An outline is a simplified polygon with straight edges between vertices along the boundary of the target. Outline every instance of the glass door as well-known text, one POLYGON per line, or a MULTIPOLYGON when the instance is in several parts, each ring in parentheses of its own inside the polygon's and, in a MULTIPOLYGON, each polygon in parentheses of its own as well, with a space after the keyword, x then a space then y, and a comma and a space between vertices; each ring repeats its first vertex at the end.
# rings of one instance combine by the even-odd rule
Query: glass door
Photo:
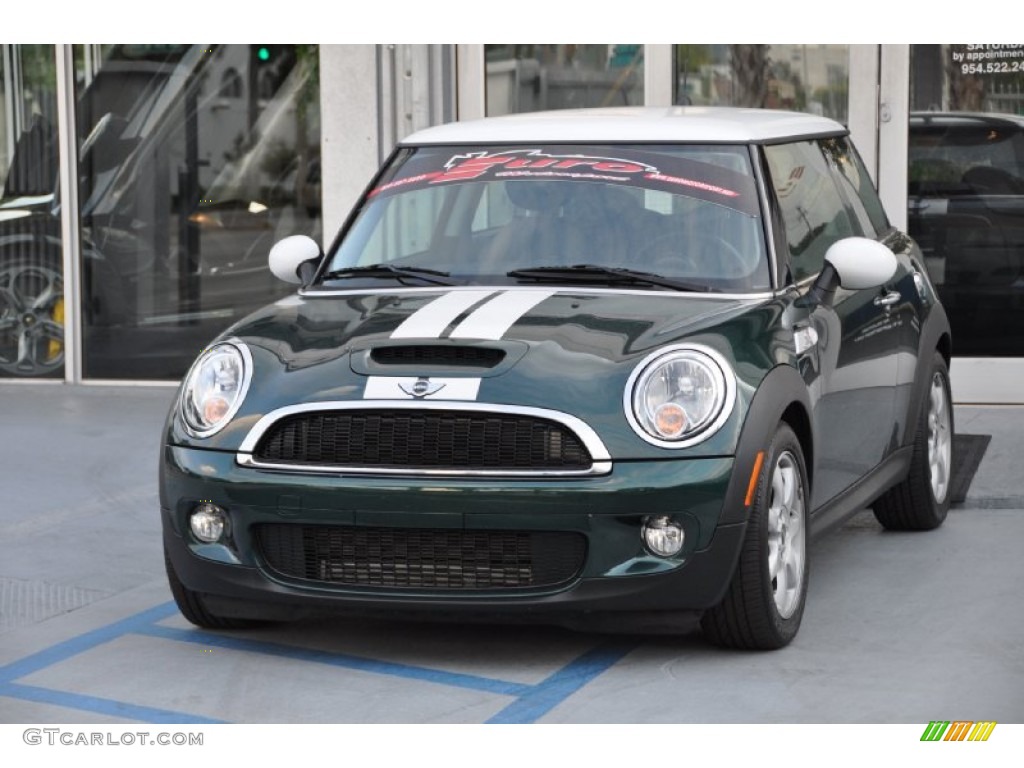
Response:
POLYGON ((75 46, 80 216, 83 246, 83 374, 86 379, 174 380, 180 378, 201 348, 238 318, 292 291, 267 270, 266 256, 273 243, 288 235, 305 234, 320 239, 321 202, 318 49, 312 45, 234 45, 113 44, 101 46, 75 46))
POLYGON ((57 181, 58 169, 56 71, 53 45, 1 45, 0 50, 0 378, 62 378, 64 374, 64 316, 63 269, 57 181))
POLYGON ((906 127, 887 140, 883 130, 880 152, 891 159, 899 152, 900 133, 905 144, 905 194, 906 228, 922 247, 927 267, 950 318, 955 356, 952 372, 955 399, 960 402, 1024 402, 1019 382, 1024 379, 1024 45, 932 44, 910 46, 906 57, 907 98, 883 92, 881 101, 907 105, 892 112, 892 122, 906 127))

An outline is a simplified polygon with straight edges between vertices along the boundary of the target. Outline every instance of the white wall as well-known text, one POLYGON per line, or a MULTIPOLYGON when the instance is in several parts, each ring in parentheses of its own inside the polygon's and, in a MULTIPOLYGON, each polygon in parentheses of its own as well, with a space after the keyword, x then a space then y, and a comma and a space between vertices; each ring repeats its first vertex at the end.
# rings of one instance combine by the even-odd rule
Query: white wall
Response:
POLYGON ((376 45, 320 45, 320 83, 322 140, 322 188, 324 247, 329 246, 352 206, 378 168, 380 156, 379 138, 378 67, 376 45))

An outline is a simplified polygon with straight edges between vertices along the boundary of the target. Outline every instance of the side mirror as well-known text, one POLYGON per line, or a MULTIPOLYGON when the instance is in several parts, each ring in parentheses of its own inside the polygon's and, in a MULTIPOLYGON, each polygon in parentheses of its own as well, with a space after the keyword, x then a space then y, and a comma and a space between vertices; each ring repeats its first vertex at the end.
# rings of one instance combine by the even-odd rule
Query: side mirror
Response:
POLYGON ((874 240, 861 237, 849 237, 838 241, 830 246, 825 255, 825 266, 807 294, 799 303, 804 306, 831 305, 837 287, 855 290, 868 289, 884 285, 896 273, 897 263, 895 255, 884 245, 874 240))
POLYGON ((318 244, 311 238, 305 235, 293 235, 282 239, 271 248, 268 259, 271 272, 279 279, 285 282, 300 285, 307 285, 313 277, 317 264, 323 255, 318 244))

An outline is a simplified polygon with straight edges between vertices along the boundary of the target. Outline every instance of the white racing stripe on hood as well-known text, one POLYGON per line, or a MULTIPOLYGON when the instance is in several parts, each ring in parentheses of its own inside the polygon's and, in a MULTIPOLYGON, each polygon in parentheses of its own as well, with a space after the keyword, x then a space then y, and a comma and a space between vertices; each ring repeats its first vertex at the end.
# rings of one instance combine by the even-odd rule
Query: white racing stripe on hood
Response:
POLYGON ((555 290, 518 290, 503 293, 485 303, 466 318, 452 331, 450 338, 501 339, 510 327, 531 309, 549 297, 555 294, 555 290))
POLYGON ((494 290, 467 290, 463 291, 452 291, 441 296, 410 315, 391 333, 391 338, 439 338, 446 328, 460 315, 468 309, 494 293, 494 290))

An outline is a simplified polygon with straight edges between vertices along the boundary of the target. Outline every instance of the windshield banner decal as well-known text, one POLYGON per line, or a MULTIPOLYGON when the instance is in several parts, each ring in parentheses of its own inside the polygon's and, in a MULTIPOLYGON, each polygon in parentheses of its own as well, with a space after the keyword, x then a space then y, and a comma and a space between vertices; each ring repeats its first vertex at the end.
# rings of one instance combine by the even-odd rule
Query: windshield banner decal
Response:
MULTIPOLYGON (((557 180, 613 183, 697 197, 720 203, 748 213, 756 213, 756 198, 751 177, 720 165, 675 157, 662 153, 647 153, 645 158, 615 157, 584 153, 561 153, 535 148, 469 151, 450 155, 431 170, 420 165, 420 173, 388 181, 369 191, 371 197, 408 188, 477 181, 518 179, 527 180, 557 180)), ((434 163, 446 156, 440 152, 433 155, 434 163)))
POLYGON ((507 151, 491 154, 480 152, 454 156, 445 165, 445 172, 437 182, 477 178, 484 175, 488 170, 514 170, 532 171, 542 169, 553 171, 566 171, 574 168, 577 173, 584 169, 599 173, 631 175, 645 172, 658 172, 653 166, 619 159, 578 155, 551 155, 537 149, 507 151))

